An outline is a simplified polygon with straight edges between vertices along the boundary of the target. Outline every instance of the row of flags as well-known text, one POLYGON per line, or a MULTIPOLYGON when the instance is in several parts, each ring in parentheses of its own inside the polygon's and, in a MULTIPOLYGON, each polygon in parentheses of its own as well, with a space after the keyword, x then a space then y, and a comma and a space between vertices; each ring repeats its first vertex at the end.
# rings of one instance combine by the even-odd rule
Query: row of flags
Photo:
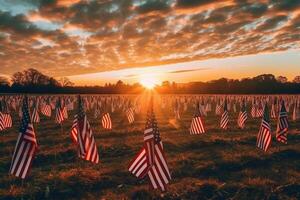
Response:
MULTIPOLYGON (((102 113, 101 122, 102 126, 106 129, 112 129, 112 120, 109 111, 122 110, 125 114, 129 124, 133 123, 135 119, 134 115, 140 111, 137 103, 131 103, 131 101, 125 98, 111 99, 103 98, 87 97, 66 97, 49 97, 30 99, 27 96, 23 97, 19 96, 4 102, 4 98, 0 99, 0 131, 8 128, 12 126, 12 119, 8 111, 9 106, 15 110, 20 106, 19 114, 21 121, 19 135, 12 159, 10 170, 10 174, 14 175, 23 179, 26 177, 29 171, 38 146, 34 128, 34 123, 39 123, 40 119, 39 112, 50 118, 54 109, 55 111, 55 123, 62 124, 68 117, 68 111, 73 110, 76 100, 78 106, 77 110, 70 133, 73 143, 77 146, 78 152, 78 157, 95 164, 99 163, 100 161, 97 145, 85 111, 95 109, 94 116, 97 119, 102 113), (30 107, 34 108, 33 109, 30 116, 30 107), (122 107, 118 101, 123 103, 122 107), (8 107, 7 102, 11 103, 8 107)), ((170 108, 174 110, 175 119, 180 120, 180 115, 191 106, 195 106, 195 113, 192 119, 189 133, 193 135, 206 133, 204 119, 208 112, 212 112, 212 104, 216 103, 215 114, 221 116, 220 123, 220 128, 226 130, 229 122, 229 111, 231 107, 235 113, 237 109, 236 103, 240 105, 240 110, 237 120, 237 126, 242 129, 245 128, 248 117, 246 104, 252 101, 251 114, 255 119, 262 112, 262 122, 257 137, 257 147, 265 151, 269 150, 271 143, 271 136, 270 113, 268 107, 269 97, 260 99, 260 105, 264 101, 264 106, 261 110, 256 101, 248 97, 241 98, 223 97, 223 99, 214 97, 209 97, 205 99, 189 98, 169 98, 164 97, 158 100, 162 109, 170 108)), ((171 178, 160 135, 153 107, 153 99, 152 97, 148 109, 145 129, 144 132, 144 143, 141 149, 131 162, 128 169, 133 175, 140 179, 147 177, 151 185, 155 189, 166 190, 166 185, 170 182, 171 178)), ((272 104, 271 115, 278 116, 276 135, 277 141, 286 144, 289 125, 285 100, 292 101, 295 103, 288 103, 289 106, 294 105, 293 116, 298 117, 299 107, 298 97, 292 98, 288 97, 284 100, 283 98, 272 104)))
MULTIPOLYGON (((271 142, 271 134, 270 115, 267 102, 263 110, 263 115, 261 124, 257 138, 257 147, 265 151, 267 151, 270 146, 271 142)), ((276 140, 282 143, 287 144, 287 136, 289 125, 288 119, 288 115, 286 110, 284 100, 281 101, 281 106, 277 123, 276 136, 276 140)), ((205 133, 205 130, 202 118, 201 117, 201 112, 199 112, 199 106, 196 107, 196 113, 193 118, 190 129, 190 134, 200 134, 205 133)), ((237 124, 239 128, 244 129, 246 121, 247 121, 248 117, 244 100, 243 100, 242 104, 241 109, 238 115, 237 124)), ((221 116, 220 125, 220 129, 227 129, 229 120, 227 105, 227 100, 225 100, 224 109, 221 116)))

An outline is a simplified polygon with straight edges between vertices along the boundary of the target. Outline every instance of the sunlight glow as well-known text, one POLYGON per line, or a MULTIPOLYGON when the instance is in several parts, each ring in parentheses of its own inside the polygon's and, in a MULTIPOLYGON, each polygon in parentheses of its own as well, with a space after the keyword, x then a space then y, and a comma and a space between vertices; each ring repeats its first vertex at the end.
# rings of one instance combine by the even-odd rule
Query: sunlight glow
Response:
POLYGON ((153 89, 158 83, 158 81, 152 76, 141 76, 139 80, 140 84, 146 88, 149 89, 153 89))

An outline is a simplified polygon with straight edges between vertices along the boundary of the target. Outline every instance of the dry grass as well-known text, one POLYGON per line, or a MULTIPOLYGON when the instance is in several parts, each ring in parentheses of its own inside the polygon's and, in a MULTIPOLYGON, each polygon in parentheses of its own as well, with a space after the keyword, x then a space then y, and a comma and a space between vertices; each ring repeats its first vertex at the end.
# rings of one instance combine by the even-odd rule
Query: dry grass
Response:
MULTIPOLYGON (((55 124, 53 119, 42 118, 42 122, 35 126, 39 145, 39 150, 33 163, 30 175, 23 183, 18 179, 8 175, 11 158, 18 132, 18 122, 10 130, 2 132, 0 136, 0 199, 7 199, 142 199, 292 199, 300 199, 300 145, 299 122, 291 124, 291 133, 288 145, 277 144, 273 136, 272 146, 269 152, 264 153, 255 148, 256 137, 260 123, 260 119, 249 119, 246 131, 241 131, 235 127, 237 114, 231 113, 231 128, 227 131, 222 131, 217 128, 220 119, 211 113, 205 119, 207 134, 195 136, 189 135, 188 130, 193 113, 193 109, 189 109, 182 117, 180 122, 172 121, 172 113, 168 111, 156 112, 169 166, 173 178, 167 192, 163 193, 149 190, 148 180, 138 180, 129 173, 127 169, 128 164, 143 144, 144 115, 138 116, 134 125, 128 125, 124 119, 124 115, 116 113, 112 115, 114 127, 113 131, 104 131, 100 126, 100 121, 93 119, 93 113, 87 113, 96 139, 100 155, 101 163, 97 165, 90 164, 77 158, 76 149, 69 136, 72 119, 68 120, 64 125, 64 132, 60 133, 60 127, 55 124)), ((272 127, 275 131, 275 122, 272 120, 272 127)))

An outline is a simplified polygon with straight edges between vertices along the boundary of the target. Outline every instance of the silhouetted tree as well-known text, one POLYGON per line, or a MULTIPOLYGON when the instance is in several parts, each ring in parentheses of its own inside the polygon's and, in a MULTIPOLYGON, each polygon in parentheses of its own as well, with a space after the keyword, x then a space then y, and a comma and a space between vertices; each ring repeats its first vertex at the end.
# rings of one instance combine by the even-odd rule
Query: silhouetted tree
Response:
POLYGON ((8 78, 4 76, 0 76, 0 86, 9 86, 10 83, 9 82, 8 78))
POLYGON ((28 87, 31 86, 43 86, 48 85, 58 87, 59 85, 58 81, 51 77, 49 77, 43 74, 37 70, 32 68, 25 70, 22 72, 18 72, 14 74, 13 73, 12 79, 13 85, 24 86, 28 87))
POLYGON ((300 76, 296 76, 293 80, 293 83, 300 83, 300 76))
POLYGON ((283 83, 287 83, 288 80, 287 77, 281 76, 279 76, 276 78, 278 82, 283 83))
POLYGON ((59 82, 62 87, 70 87, 74 86, 74 83, 69 80, 69 78, 65 77, 63 77, 59 79, 59 82))

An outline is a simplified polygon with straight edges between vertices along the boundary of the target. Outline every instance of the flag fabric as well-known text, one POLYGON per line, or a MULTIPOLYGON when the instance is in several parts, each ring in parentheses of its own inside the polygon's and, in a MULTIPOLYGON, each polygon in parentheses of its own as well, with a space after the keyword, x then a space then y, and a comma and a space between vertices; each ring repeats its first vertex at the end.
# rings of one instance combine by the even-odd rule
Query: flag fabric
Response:
POLYGON ((268 107, 266 102, 264 110, 264 114, 262 120, 259 132, 257 138, 257 147, 265 151, 267 151, 271 143, 271 132, 270 119, 268 107))
POLYGON ((222 108, 220 104, 218 103, 216 104, 215 113, 216 115, 220 115, 221 113, 222 108))
POLYGON ((39 123, 40 121, 40 117, 38 112, 38 108, 36 106, 33 110, 31 117, 31 121, 34 123, 39 123))
POLYGON ((292 120, 295 121, 297 120, 298 116, 297 108, 297 104, 295 101, 292 115, 292 120))
POLYGON ((220 126, 222 129, 227 129, 229 120, 227 105, 227 99, 225 99, 224 105, 224 109, 221 117, 220 126))
POLYGON ((241 108, 241 111, 239 113, 237 123, 239 128, 244 129, 245 125, 245 123, 248 117, 247 114, 246 108, 245 101, 243 100, 241 108))
POLYGON ((13 124, 11 115, 8 113, 4 113, 6 114, 3 114, 4 127, 7 128, 11 128, 13 124))
POLYGON ((4 130, 5 128, 4 119, 4 117, 1 111, 0 113, 0 131, 4 130))
POLYGON ((70 134, 71 138, 76 145, 78 141, 78 128, 77 130, 78 122, 77 115, 75 115, 71 129, 71 133, 70 134))
POLYGON ((254 118, 258 115, 256 114, 257 112, 257 107, 255 103, 253 103, 252 106, 251 110, 251 114, 252 118, 254 118))
POLYGON ((264 112, 264 108, 263 107, 261 102, 256 110, 256 117, 263 117, 264 112))
POLYGON ((276 117, 276 100, 275 98, 273 105, 272 103, 271 112, 271 118, 275 119, 276 117))
POLYGON ((284 102, 285 101, 282 101, 281 108, 279 115, 277 124, 276 137, 277 141, 281 142, 285 144, 287 144, 287 136, 289 124, 288 121, 288 117, 284 102))
POLYGON ((9 169, 10 174, 14 175, 23 179, 27 176, 29 171, 31 167, 32 161, 35 155, 37 148, 37 142, 33 125, 31 122, 28 105, 28 102, 27 97, 24 97, 22 111, 23 114, 21 122, 21 126, 19 132, 19 136, 15 148, 13 156, 11 165, 10 170, 9 169))
POLYGON ((63 109, 61 105, 61 99, 58 99, 57 101, 55 111, 56 109, 55 122, 59 124, 60 124, 65 120, 64 115, 63 109))
POLYGON ((110 129, 108 130, 112 129, 112 123, 111 118, 109 113, 108 112, 103 115, 101 120, 102 126, 104 129, 110 129))
POLYGON ((52 111, 51 106, 47 104, 43 105, 41 108, 41 112, 44 116, 51 117, 52 111))
POLYGON ((62 109, 63 114, 63 118, 66 119, 68 119, 68 113, 67 106, 64 106, 62 109))
MULTIPOLYGON (((73 138, 75 142, 76 141, 77 141, 78 147, 78 153, 79 157, 85 160, 89 161, 93 163, 99 163, 99 156, 96 143, 88 120, 83 108, 83 103, 80 96, 78 98, 78 114, 77 112, 75 123, 73 123, 72 131, 71 132, 73 131, 73 126, 76 130, 76 136, 78 137, 73 138)), ((71 135, 73 134, 72 132, 71 135)))
POLYGON ((132 124, 134 121, 134 112, 133 108, 130 107, 126 112, 126 114, 129 124, 132 124))
POLYGON ((166 185, 170 182, 171 178, 167 163, 165 157, 163 149, 163 145, 160 136, 157 124, 153 110, 152 102, 148 111, 146 125, 144 133, 144 146, 134 159, 129 166, 129 171, 133 174, 139 178, 141 178, 147 175, 153 188, 155 189, 159 189, 162 191, 166 191, 166 185))
POLYGON ((101 114, 99 106, 98 102, 97 104, 96 102, 96 106, 94 114, 94 118, 97 119, 100 114, 101 114))
POLYGON ((196 110, 193 118, 191 124, 190 130, 190 134, 198 134, 205 133, 204 125, 201 118, 201 113, 199 105, 199 103, 197 103, 196 110))
POLYGON ((144 178, 147 173, 149 169, 149 165, 147 157, 146 150, 147 149, 143 148, 141 150, 131 162, 129 166, 129 170, 132 174, 138 178, 144 178))

